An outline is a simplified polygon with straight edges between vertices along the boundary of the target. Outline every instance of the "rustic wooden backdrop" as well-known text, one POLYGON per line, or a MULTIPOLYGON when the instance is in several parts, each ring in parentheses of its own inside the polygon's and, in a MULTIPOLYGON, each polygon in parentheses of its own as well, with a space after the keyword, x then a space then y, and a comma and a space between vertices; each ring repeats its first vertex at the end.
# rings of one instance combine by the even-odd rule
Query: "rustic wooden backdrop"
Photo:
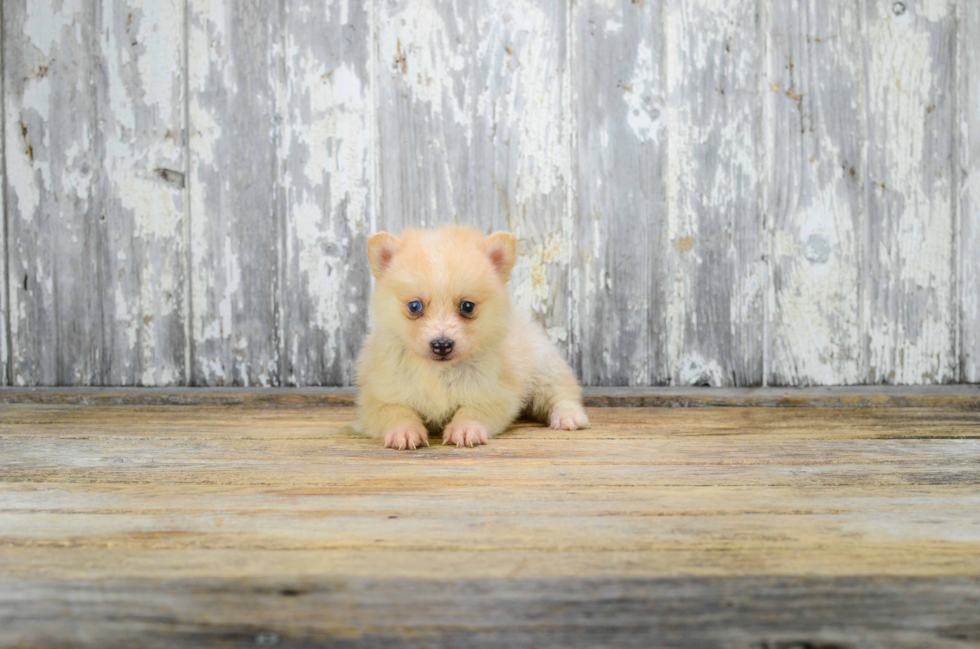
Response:
POLYGON ((980 2, 971 0, 145 0, 2 0, 4 274, 0 295, 2 381, 14 385, 343 385, 352 382, 352 363, 368 324, 365 240, 370 232, 451 221, 513 231, 523 239, 514 295, 538 316, 588 384, 780 385, 980 381, 980 2))

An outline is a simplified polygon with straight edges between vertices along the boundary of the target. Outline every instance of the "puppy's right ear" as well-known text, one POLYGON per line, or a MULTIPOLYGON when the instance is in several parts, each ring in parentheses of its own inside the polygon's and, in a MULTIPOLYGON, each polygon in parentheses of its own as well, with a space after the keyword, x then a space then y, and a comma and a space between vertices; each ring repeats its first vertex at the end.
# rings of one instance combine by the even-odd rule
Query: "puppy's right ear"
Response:
POLYGON ((382 232, 372 235, 368 240, 368 258, 373 274, 376 279, 381 279, 384 272, 390 264, 392 259, 400 246, 400 242, 398 238, 386 232, 382 232))

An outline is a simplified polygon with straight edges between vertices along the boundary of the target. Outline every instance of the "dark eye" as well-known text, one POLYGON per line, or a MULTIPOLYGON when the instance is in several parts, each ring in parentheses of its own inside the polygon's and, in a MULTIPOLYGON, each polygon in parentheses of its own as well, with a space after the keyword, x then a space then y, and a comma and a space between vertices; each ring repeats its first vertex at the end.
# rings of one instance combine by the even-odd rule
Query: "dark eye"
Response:
POLYGON ((415 314, 420 314, 423 310, 423 305, 419 300, 415 300, 408 303, 408 308, 410 313, 415 314))
POLYGON ((476 305, 469 301, 463 301, 460 305, 460 312, 466 315, 469 315, 473 313, 476 305))

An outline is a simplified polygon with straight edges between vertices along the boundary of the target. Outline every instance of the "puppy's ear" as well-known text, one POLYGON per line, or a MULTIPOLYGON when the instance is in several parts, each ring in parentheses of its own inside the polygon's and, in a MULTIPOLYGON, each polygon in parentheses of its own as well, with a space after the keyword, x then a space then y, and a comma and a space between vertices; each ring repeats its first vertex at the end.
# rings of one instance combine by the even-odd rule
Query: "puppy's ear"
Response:
POLYGON ((382 232, 372 235, 368 240, 368 258, 373 274, 376 279, 381 279, 384 272, 390 264, 392 259, 400 246, 400 240, 393 235, 386 232, 382 232))
POLYGON ((507 283, 516 260, 516 238, 512 234, 504 232, 495 232, 484 239, 484 250, 500 276, 503 282, 507 283))

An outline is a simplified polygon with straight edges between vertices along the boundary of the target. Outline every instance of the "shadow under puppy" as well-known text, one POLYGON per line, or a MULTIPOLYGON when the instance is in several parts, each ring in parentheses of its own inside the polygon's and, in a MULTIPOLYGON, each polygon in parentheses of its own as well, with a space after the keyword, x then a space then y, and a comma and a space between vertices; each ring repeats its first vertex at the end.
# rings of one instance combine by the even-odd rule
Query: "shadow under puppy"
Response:
POLYGON ((549 424, 552 428, 572 430, 589 426, 578 381, 539 325, 514 312, 506 285, 517 256, 515 236, 501 231, 486 237, 476 228, 442 227, 430 230, 407 230, 398 237, 385 233, 374 234, 368 241, 368 258, 377 283, 372 298, 373 327, 364 344, 358 366, 358 431, 383 440, 386 448, 411 449, 428 444, 429 432, 442 432, 443 443, 470 447, 487 443, 488 439, 506 429, 520 415, 549 424))

